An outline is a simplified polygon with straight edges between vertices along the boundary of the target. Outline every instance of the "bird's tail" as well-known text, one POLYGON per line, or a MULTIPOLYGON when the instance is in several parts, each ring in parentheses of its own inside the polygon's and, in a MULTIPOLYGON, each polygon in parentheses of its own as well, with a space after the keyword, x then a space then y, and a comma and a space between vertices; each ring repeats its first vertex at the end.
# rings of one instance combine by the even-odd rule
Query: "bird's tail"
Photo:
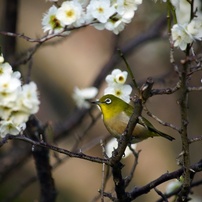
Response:
POLYGON ((140 118, 139 119, 140 124, 144 125, 149 131, 153 132, 153 135, 156 136, 160 136, 165 138, 171 141, 175 140, 176 139, 172 137, 154 128, 152 124, 146 119, 142 117, 140 118))
POLYGON ((158 132, 158 133, 160 136, 165 138, 171 141, 175 140, 175 138, 171 137, 171 136, 159 131, 158 132))
POLYGON ((164 133, 160 131, 159 131, 156 129, 152 127, 149 127, 150 131, 151 131, 159 135, 160 136, 165 138, 171 141, 175 140, 175 138, 171 137, 171 136, 164 133))

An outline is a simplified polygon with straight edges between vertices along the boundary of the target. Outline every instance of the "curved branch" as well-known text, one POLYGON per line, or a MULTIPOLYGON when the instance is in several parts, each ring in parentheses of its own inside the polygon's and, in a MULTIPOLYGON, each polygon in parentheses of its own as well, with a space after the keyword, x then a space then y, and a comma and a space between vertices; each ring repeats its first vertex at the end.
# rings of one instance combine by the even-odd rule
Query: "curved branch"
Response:
MULTIPOLYGON (((184 170, 185 169, 181 168, 175 171, 170 173, 166 173, 161 176, 155 180, 151 182, 144 186, 140 187, 138 187, 134 189, 129 193, 128 193, 131 200, 133 200, 141 195, 145 194, 149 192, 154 188, 159 185, 169 180, 178 178, 183 174, 184 170)), ((199 161, 199 162, 191 166, 190 169, 191 170, 195 172, 199 172, 202 171, 202 160, 199 161)))
POLYGON ((93 157, 85 154, 81 152, 77 153, 76 152, 72 152, 68 150, 54 146, 42 141, 40 142, 35 141, 31 139, 21 135, 17 136, 13 136, 9 135, 9 139, 18 140, 20 140, 31 144, 33 148, 33 146, 37 146, 52 150, 57 152, 60 153, 64 154, 70 157, 79 158, 85 160, 92 161, 90 162, 100 163, 100 164, 104 163, 108 165, 109 165, 109 161, 106 159, 101 158, 97 157, 93 157))

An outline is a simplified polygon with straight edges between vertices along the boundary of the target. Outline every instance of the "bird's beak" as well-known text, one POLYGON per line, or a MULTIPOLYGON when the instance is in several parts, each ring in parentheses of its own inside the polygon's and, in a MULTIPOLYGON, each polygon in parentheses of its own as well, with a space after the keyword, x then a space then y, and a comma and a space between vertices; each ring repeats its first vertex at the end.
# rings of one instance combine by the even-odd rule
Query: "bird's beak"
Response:
POLYGON ((94 101, 93 101, 90 103, 98 105, 99 103, 100 105, 100 101, 98 100, 94 101))

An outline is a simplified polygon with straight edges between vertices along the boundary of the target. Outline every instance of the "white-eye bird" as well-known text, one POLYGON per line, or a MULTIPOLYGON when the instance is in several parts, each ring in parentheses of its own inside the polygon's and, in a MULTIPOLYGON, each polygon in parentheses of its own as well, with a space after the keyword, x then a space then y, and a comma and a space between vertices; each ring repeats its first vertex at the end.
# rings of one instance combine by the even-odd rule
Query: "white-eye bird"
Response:
MULTIPOLYGON (((107 94, 102 97, 97 101, 92 102, 100 107, 103 116, 103 120, 106 127, 110 134, 118 138, 123 134, 126 128, 130 118, 133 113, 134 109, 135 108, 121 99, 111 94, 107 94)), ((131 144, 132 143, 137 143, 150 137, 154 137, 159 136, 163 137, 171 141, 176 139, 154 128, 154 126, 146 119, 142 117, 141 117, 136 125, 132 134, 133 135, 131 144)))

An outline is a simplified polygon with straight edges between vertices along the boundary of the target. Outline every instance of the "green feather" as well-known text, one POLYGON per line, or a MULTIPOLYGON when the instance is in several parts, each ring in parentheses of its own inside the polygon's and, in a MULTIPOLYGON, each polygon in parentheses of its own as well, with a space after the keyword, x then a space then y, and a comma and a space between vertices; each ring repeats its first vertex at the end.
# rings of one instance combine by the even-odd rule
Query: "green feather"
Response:
MULTIPOLYGON (((133 107, 121 99, 110 94, 106 95, 105 95, 98 101, 93 103, 95 103, 99 105, 103 115, 103 120, 106 127, 110 133, 114 136, 118 138, 121 134, 122 135, 126 128, 130 118, 133 113, 134 109, 133 107)), ((136 143, 141 141, 150 137, 159 136, 161 136, 171 141, 175 139, 174 138, 166 134, 155 129, 153 125, 146 119, 142 117, 140 117, 138 123, 133 132, 133 134, 132 143, 136 143)))

